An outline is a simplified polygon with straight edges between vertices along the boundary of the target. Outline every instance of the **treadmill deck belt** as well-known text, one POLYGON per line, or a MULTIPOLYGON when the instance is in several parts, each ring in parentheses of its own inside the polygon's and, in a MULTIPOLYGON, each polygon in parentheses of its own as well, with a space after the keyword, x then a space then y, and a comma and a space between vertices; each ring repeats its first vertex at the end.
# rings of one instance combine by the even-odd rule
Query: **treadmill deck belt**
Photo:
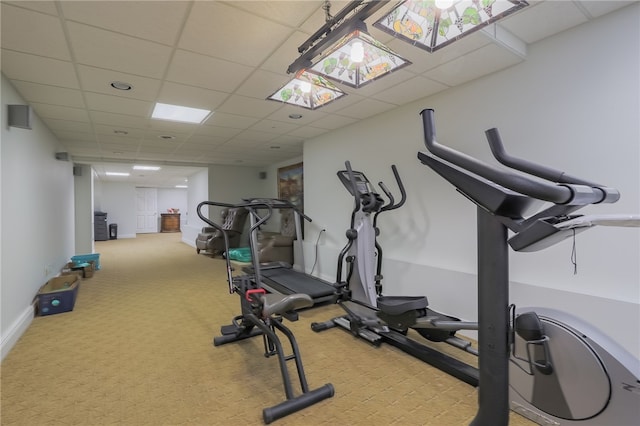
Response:
POLYGON ((312 276, 298 272, 294 270, 285 268, 277 268, 273 269, 265 269, 260 272, 263 279, 268 281, 278 290, 284 293, 287 292, 290 294, 297 293, 307 294, 315 299, 331 296, 335 293, 335 288, 331 285, 312 276))

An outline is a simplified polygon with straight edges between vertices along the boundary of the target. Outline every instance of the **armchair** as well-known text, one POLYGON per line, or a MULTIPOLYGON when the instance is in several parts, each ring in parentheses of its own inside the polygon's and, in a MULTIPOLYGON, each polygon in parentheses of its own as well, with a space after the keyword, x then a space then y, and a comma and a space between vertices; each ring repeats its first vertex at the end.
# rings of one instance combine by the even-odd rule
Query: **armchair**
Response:
MULTIPOLYGON (((229 247, 234 248, 238 247, 240 243, 240 238, 247 218, 248 210, 241 207, 225 209, 221 210, 222 223, 222 227, 227 233, 229 241, 229 247)), ((214 255, 223 253, 225 250, 224 238, 221 232, 212 227, 203 227, 196 239, 196 250, 198 254, 203 250, 207 251, 214 255)))
POLYGON ((293 209, 284 209, 280 211, 281 215, 280 221, 281 227, 279 233, 267 232, 261 232, 258 240, 259 246, 259 259, 260 263, 277 262, 285 262, 293 265, 293 242, 296 238, 296 233, 294 213, 293 209))

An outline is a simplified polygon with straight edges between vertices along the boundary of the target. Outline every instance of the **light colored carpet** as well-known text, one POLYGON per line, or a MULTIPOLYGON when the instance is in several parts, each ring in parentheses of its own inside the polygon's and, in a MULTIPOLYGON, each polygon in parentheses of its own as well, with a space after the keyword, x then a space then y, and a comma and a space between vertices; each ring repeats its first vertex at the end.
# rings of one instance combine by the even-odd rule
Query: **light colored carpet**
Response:
MULTIPOLYGON (((262 409, 285 400, 277 359, 264 357, 262 338, 256 338, 218 347, 212 346, 212 339, 239 311, 238 295, 229 295, 222 260, 196 254, 195 249, 181 242, 179 233, 141 234, 138 238, 96 242, 102 268, 91 277, 82 281, 74 311, 36 319, 1 365, 1 425, 262 425, 262 409)), ((285 323, 296 333, 310 388, 332 383, 336 390, 334 397, 277 421, 277 425, 466 425, 474 417, 477 406, 477 394, 475 389, 387 345, 375 348, 337 328, 317 334, 310 330, 310 322, 326 320, 343 312, 338 306, 330 305, 301 312, 299 321, 285 323)), ((528 420, 511 413, 511 425, 533 425, 528 420)))

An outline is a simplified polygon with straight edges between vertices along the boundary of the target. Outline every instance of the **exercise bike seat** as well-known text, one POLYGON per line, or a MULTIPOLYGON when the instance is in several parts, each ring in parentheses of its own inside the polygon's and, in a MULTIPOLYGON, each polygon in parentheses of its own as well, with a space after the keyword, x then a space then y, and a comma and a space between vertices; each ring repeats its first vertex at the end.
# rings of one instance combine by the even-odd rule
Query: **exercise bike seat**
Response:
POLYGON ((284 295, 269 293, 261 296, 260 300, 262 304, 262 313, 265 318, 274 314, 278 315, 282 315, 287 312, 294 311, 298 309, 307 308, 313 306, 314 302, 310 296, 306 294, 298 294, 284 295))
POLYGON ((389 315, 400 315, 406 312, 421 309, 425 309, 428 305, 428 300, 426 296, 380 296, 377 300, 378 309, 383 312, 389 315))

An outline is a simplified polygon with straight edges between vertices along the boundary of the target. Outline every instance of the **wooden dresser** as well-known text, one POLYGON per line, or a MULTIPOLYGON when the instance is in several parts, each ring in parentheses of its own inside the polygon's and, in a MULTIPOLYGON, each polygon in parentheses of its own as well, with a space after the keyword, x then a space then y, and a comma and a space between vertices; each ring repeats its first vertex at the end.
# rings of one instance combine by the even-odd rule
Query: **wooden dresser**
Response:
POLYGON ((180 213, 161 213, 161 232, 180 232, 180 213))

